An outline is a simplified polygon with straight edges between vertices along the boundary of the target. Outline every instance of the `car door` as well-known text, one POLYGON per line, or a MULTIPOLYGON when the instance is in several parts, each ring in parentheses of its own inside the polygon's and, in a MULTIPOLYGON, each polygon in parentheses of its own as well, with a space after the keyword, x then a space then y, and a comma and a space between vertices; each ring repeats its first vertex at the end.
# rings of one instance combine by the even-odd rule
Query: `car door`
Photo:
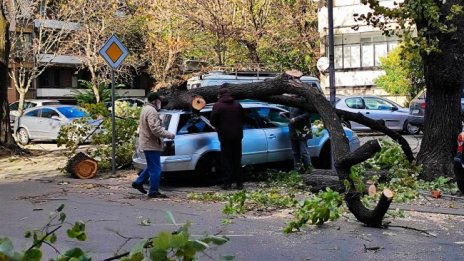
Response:
POLYGON ((44 139, 53 139, 51 140, 57 139, 62 123, 62 120, 60 120, 60 114, 52 108, 43 108, 41 112, 40 122, 39 125, 44 139))
POLYGON ((40 109, 35 109, 25 113, 23 116, 19 117, 18 126, 18 128, 26 128, 28 132, 31 139, 35 139, 40 138, 42 134, 39 129, 38 126, 40 119, 40 109))
MULTIPOLYGON (((345 109, 351 112, 357 113, 361 113, 367 116, 366 114, 364 100, 360 97, 350 97, 352 98, 347 98, 343 101, 345 104, 347 108, 342 108, 345 109)), ((351 121, 350 124, 352 129, 358 130, 367 129, 369 128, 365 126, 356 122, 351 121)))
POLYGON ((403 117, 402 113, 398 111, 398 107, 391 103, 383 99, 378 98, 374 97, 364 97, 365 111, 365 116, 375 120, 384 120, 386 127, 392 129, 396 129, 403 130, 402 121, 402 117, 403 117))
POLYGON ((282 161, 286 160, 291 159, 291 147, 289 139, 288 128, 288 119, 280 113, 285 111, 276 108, 266 107, 262 107, 260 108, 256 108, 257 113, 260 117, 260 124, 261 124, 265 134, 267 142, 267 162, 273 162, 282 161))
POLYGON ((258 164, 267 162, 267 145, 268 147, 266 136, 264 131, 261 127, 259 114, 257 112, 254 108, 246 108, 246 118, 243 127, 242 154, 242 164, 247 165, 258 164))

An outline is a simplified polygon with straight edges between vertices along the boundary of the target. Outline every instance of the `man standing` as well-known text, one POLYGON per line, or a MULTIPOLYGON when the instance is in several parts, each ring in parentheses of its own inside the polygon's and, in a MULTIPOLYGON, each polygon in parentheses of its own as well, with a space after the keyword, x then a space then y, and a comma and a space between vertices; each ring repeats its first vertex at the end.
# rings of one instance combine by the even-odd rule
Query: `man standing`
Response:
POLYGON ((143 108, 140 116, 139 131, 139 149, 143 151, 145 155, 147 166, 136 180, 132 183, 132 187, 138 190, 143 194, 147 193, 142 184, 149 178, 150 180, 150 188, 148 193, 148 197, 153 198, 166 198, 167 196, 159 192, 159 187, 161 170, 160 157, 160 153, 163 149, 163 138, 174 139, 175 134, 168 132, 163 128, 161 119, 158 111, 161 107, 161 99, 157 93, 150 93, 147 97, 148 103, 143 108))
POLYGON ((221 152, 221 166, 223 177, 223 189, 230 189, 233 182, 235 181, 238 189, 243 189, 243 181, 241 165, 243 129, 244 111, 239 102, 234 100, 227 88, 220 88, 218 96, 218 101, 213 107, 211 115, 211 124, 216 128, 220 142, 221 152))
POLYGON ((311 161, 307 145, 307 139, 312 137, 310 117, 310 113, 307 112, 299 108, 291 107, 290 110, 289 135, 290 136, 293 155, 294 161, 294 169, 300 171, 301 174, 308 170, 311 166, 311 161))

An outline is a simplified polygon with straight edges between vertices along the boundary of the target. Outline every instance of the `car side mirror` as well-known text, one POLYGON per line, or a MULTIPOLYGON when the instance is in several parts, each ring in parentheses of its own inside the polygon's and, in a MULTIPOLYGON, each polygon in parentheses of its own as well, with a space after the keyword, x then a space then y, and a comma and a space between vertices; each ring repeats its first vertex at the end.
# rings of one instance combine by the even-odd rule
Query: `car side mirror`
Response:
POLYGON ((394 106, 396 107, 392 107, 391 110, 393 111, 397 111, 398 109, 398 107, 394 106))
POLYGON ((61 118, 58 116, 52 116, 51 119, 61 121, 61 118))

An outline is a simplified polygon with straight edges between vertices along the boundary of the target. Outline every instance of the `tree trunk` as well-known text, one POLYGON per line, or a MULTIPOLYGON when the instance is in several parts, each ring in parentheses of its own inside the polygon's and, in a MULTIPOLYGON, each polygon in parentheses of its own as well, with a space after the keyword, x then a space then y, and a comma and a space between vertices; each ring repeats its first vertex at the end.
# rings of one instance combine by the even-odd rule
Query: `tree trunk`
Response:
MULTIPOLYGON (((427 89, 426 98, 426 104, 424 128, 424 134, 417 160, 423 167, 421 178, 430 180, 438 176, 453 174, 453 168, 452 161, 456 151, 457 144, 456 140, 461 127, 460 115, 461 109, 460 103, 461 91, 464 80, 464 20, 462 16, 458 16, 455 20, 454 26, 458 29, 453 33, 441 33, 437 30, 433 31, 429 30, 432 39, 437 36, 440 52, 433 52, 428 55, 424 53, 422 55, 424 63, 424 72, 427 89)), ((444 2, 440 6, 442 14, 450 14, 450 8, 454 5, 462 5, 462 1, 454 0, 444 2)), ((418 30, 427 29, 428 23, 417 23, 418 30)))
POLYGON ((0 19, 0 82, 0 147, 4 146, 4 147, 15 150, 19 148, 13 138, 10 126, 10 122, 8 101, 7 97, 8 87, 8 68, 9 46, 9 33, 8 31, 9 25, 5 15, 3 2, 0 6, 1 10, 0 19))
POLYGON ((162 101, 168 108, 183 108, 190 107, 194 98, 201 95, 207 103, 216 101, 219 87, 224 87, 228 88, 231 94, 237 99, 251 99, 264 100, 269 97, 280 96, 285 93, 291 93, 297 95, 306 101, 301 104, 289 104, 290 106, 306 108, 306 104, 311 104, 315 110, 319 113, 330 136, 332 147, 332 152, 335 168, 340 184, 343 186, 346 179, 350 184, 349 188, 346 188, 345 199, 348 207, 358 220, 369 226, 380 227, 384 216, 392 200, 393 194, 390 190, 386 189, 383 194, 376 208, 372 210, 366 208, 361 201, 361 194, 356 191, 354 182, 349 176, 351 166, 362 162, 373 156, 376 152, 380 151, 380 144, 375 140, 367 142, 355 151, 351 153, 348 142, 335 109, 331 105, 322 92, 299 81, 302 73, 298 71, 289 71, 273 79, 262 82, 235 85, 226 83, 221 86, 212 86, 183 91, 179 88, 173 88, 169 90, 160 91, 162 101))
POLYGON ((18 114, 17 118, 18 117, 22 116, 25 108, 24 109, 25 93, 23 90, 21 90, 17 93, 19 93, 18 108, 18 114))

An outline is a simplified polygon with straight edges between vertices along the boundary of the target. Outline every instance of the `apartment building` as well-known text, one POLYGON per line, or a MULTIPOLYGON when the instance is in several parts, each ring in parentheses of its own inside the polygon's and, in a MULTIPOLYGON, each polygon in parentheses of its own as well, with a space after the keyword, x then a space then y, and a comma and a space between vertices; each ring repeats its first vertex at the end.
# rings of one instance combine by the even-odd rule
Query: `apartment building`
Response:
MULTIPOLYGON (((87 70, 82 66, 82 62, 78 57, 66 55, 55 55, 43 53, 35 61, 39 63, 47 64, 45 71, 36 79, 32 81, 32 86, 26 94, 26 99, 56 99, 66 103, 74 103, 75 101, 73 97, 75 92, 80 90, 79 80, 90 80, 91 78, 87 70)), ((10 22, 10 32, 21 35, 25 43, 21 43, 24 49, 30 47, 34 39, 37 37, 40 27, 44 27, 58 30, 64 26, 71 30, 79 30, 79 25, 75 23, 65 23, 55 20, 37 20, 31 21, 30 0, 8 0, 8 8, 12 15, 19 18, 10 22)), ((124 83, 126 87, 122 89, 117 88, 117 95, 123 97, 144 97, 151 89, 154 85, 154 81, 147 73, 141 73, 133 76, 132 81, 124 83)), ((26 68, 31 67, 34 59, 30 57, 11 57, 9 64, 10 71, 20 64, 26 68), (19 58, 22 62, 18 63, 19 58)), ((8 101, 11 103, 18 100, 19 96, 13 82, 10 78, 8 89, 8 101)))
MULTIPOLYGON (((334 5, 333 9, 334 17, 334 51, 335 73, 335 83, 337 95, 368 94, 383 96, 389 96, 384 90, 376 86, 374 82, 376 78, 385 73, 380 68, 380 57, 385 56, 399 44, 399 40, 396 36, 386 37, 379 29, 354 20, 354 14, 368 13, 371 9, 367 6, 362 4, 360 0, 334 0, 334 5), (352 28, 357 26, 357 30, 352 28)), ((321 56, 328 56, 328 12, 327 7, 321 7, 318 11, 318 28, 321 40, 321 56)), ((328 74, 321 74, 321 85, 325 93, 329 94, 329 79, 328 74)), ((388 7, 394 7, 394 1, 388 0, 379 0, 381 5, 388 7)), ((402 104, 405 97, 388 97, 402 104)))

